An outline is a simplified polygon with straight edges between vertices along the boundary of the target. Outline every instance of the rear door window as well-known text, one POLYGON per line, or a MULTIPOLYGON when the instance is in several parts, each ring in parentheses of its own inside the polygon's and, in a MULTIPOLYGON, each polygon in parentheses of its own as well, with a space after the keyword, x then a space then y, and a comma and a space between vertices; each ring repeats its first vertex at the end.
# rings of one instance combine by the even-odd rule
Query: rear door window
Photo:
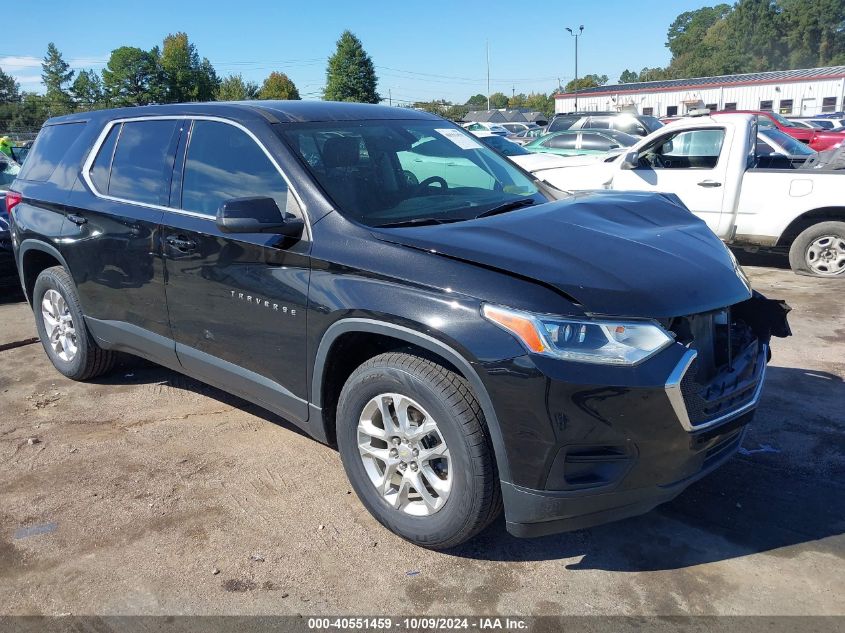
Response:
POLYGON ((287 210, 288 196, 288 185, 269 158, 254 140, 240 129, 229 124, 213 121, 197 120, 193 126, 184 171, 182 190, 182 209, 213 216, 224 201, 241 197, 270 197, 275 200, 280 210, 287 210))
POLYGON ((84 122, 45 126, 40 132, 19 175, 22 180, 37 181, 48 181, 70 147, 78 138, 85 126, 84 122))
POLYGON ((554 119, 548 127, 548 132, 553 132, 567 130, 571 128, 576 122, 580 120, 581 116, 562 116, 554 119))
POLYGON ((607 116, 592 116, 587 119, 582 127, 584 129, 590 128, 591 129, 609 129, 611 126, 611 118, 607 116))
POLYGON ((600 151, 608 151, 614 147, 619 147, 616 143, 610 139, 599 134, 584 132, 582 136, 581 144, 580 148, 585 150, 600 151))
POLYGON ((560 134, 562 135, 555 136, 547 140, 543 145, 550 148, 561 149, 575 149, 577 140, 577 134, 560 134))
POLYGON ((107 191, 109 195, 129 201, 160 205, 168 205, 176 141, 177 142, 180 120, 148 120, 127 122, 123 124, 114 154, 107 191))

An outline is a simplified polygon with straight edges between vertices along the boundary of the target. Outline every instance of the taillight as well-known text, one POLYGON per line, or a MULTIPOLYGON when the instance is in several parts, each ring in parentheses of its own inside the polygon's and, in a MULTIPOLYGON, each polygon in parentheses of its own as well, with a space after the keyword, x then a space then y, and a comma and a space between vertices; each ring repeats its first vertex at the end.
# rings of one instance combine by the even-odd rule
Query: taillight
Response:
POLYGON ((11 191, 7 191, 5 199, 5 204, 7 213, 11 216, 11 213, 14 207, 21 203, 22 199, 22 195, 19 193, 11 191))

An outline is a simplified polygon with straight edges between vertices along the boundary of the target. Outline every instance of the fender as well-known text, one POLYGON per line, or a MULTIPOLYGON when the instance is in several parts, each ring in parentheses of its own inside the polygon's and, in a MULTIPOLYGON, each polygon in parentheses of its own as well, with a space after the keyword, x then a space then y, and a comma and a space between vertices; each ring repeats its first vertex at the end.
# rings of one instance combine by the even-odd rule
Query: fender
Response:
POLYGON ((25 282, 23 263, 24 257, 26 253, 32 250, 40 251, 50 255, 60 262, 61 265, 70 273, 70 269, 65 259, 58 250, 52 245, 42 241, 30 238, 23 241, 17 249, 16 263, 21 284, 25 295, 28 302, 31 303, 31 299, 28 295, 25 282))
POLYGON ((494 448, 500 480, 507 483, 511 481, 510 471, 500 426, 491 400, 483 383, 469 361, 456 350, 437 339, 406 327, 372 319, 358 318, 345 318, 334 323, 326 331, 320 342, 314 363, 311 391, 311 400, 312 414, 322 415, 321 410, 322 385, 329 352, 334 342, 343 334, 353 332, 380 334, 408 342, 432 352, 443 358, 455 366, 472 386, 484 414, 494 448))

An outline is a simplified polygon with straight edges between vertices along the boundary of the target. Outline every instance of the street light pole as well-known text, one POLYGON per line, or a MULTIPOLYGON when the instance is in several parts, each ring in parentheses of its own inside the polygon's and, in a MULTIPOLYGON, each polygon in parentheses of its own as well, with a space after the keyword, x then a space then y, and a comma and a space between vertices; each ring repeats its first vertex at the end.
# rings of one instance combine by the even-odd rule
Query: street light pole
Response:
POLYGON ((575 96, 574 103, 576 113, 578 110, 577 102, 578 88, 578 38, 583 34, 584 26, 580 25, 577 33, 572 29, 567 27, 566 29, 575 39, 575 82, 574 84, 575 88, 574 92, 575 96))

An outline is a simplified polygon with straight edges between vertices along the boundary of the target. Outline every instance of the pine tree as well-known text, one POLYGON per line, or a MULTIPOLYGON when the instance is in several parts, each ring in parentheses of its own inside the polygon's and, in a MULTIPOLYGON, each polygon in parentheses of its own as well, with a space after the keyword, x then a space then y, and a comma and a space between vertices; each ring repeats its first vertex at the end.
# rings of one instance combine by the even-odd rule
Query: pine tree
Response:
POLYGON ((377 91, 377 79, 372 60, 365 51, 359 39, 348 30, 343 32, 337 43, 336 52, 329 58, 326 76, 327 76, 324 99, 335 101, 348 101, 368 103, 378 103, 381 99, 377 91))
POLYGON ((54 43, 50 42, 48 46, 47 53, 42 62, 42 81, 46 88, 45 96, 51 116, 65 114, 73 110, 73 105, 71 97, 65 89, 65 85, 71 82, 75 73, 64 59, 54 43))

